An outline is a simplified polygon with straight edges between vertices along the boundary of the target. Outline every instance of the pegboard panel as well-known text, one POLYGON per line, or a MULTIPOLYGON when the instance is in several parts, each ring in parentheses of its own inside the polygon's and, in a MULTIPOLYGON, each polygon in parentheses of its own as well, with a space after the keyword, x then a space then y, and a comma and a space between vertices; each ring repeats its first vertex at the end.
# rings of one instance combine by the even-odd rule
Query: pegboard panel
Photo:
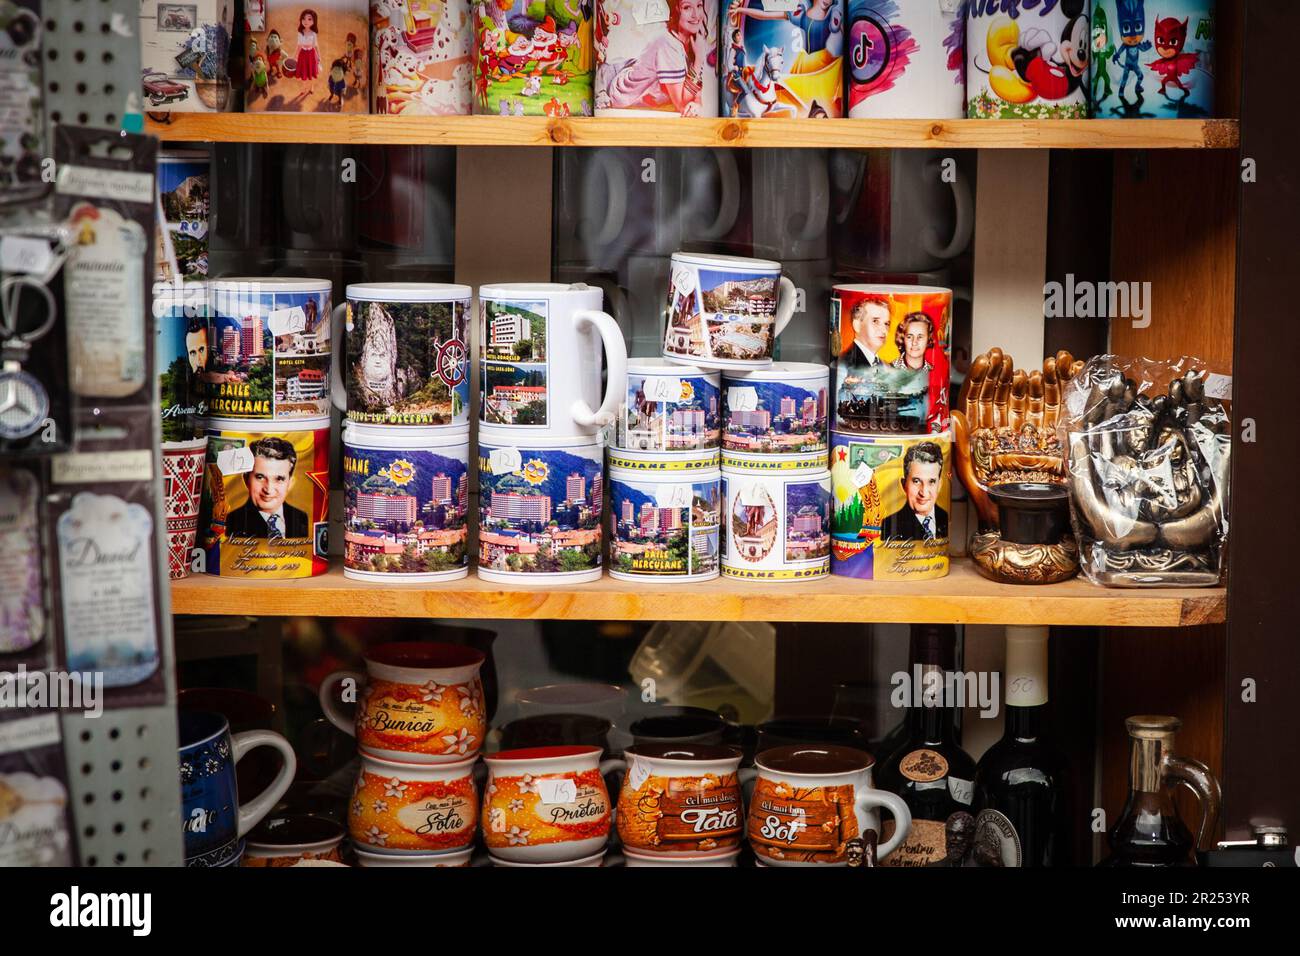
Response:
POLYGON ((102 129, 125 129, 132 132, 142 131, 143 119, 139 89, 141 76, 140 43, 138 34, 139 0, 42 0, 45 113, 48 122, 102 129))

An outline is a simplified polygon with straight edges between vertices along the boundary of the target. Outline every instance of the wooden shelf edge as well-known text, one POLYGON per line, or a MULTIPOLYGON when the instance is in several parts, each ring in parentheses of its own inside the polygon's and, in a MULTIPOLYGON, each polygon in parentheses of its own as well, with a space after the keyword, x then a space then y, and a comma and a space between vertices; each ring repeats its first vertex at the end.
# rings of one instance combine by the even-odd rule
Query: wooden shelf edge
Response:
POLYGON ((148 117, 147 131, 166 141, 496 146, 626 146, 899 148, 1234 149, 1240 144, 1237 120, 864 120, 588 118, 551 119, 547 117, 311 115, 284 113, 169 113, 166 123, 148 117))
POLYGON ((502 586, 471 577, 430 585, 372 583, 345 578, 338 567, 315 579, 253 582, 198 575, 172 583, 172 612, 181 615, 228 615, 484 619, 752 621, 828 623, 932 623, 1176 627, 1223 622, 1226 618, 1226 589, 1125 590, 1096 587, 1081 579, 1043 587, 1003 585, 983 579, 966 560, 954 559, 949 577, 932 581, 901 583, 860 581, 835 576, 804 582, 744 582, 723 578, 693 585, 635 584, 606 577, 586 585, 552 588, 502 586))

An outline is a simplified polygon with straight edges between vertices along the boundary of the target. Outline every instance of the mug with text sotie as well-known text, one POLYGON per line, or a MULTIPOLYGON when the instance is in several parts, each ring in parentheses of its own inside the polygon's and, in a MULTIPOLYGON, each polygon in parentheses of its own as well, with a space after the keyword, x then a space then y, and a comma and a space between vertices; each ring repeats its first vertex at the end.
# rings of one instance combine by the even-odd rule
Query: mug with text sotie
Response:
POLYGON ((776 340, 793 316, 797 293, 791 280, 782 276, 780 262, 731 256, 677 252, 673 254, 668 300, 669 314, 661 354, 669 360, 711 368, 759 369, 771 366, 776 340))
POLYGON ((348 828, 354 847, 371 853, 414 855, 458 851, 472 844, 477 825, 478 804, 473 769, 476 758, 472 755, 456 762, 433 765, 381 760, 363 752, 361 766, 348 809, 348 828))
POLYGON ((618 831, 625 848, 642 853, 691 860, 725 854, 739 846, 744 832, 743 801, 738 769, 743 753, 735 747, 705 744, 675 743, 659 744, 639 743, 624 751, 628 766, 618 798, 616 819, 618 831))
POLYGON ((283 736, 268 730, 253 730, 231 735, 227 718, 220 714, 200 711, 184 711, 179 714, 179 769, 185 866, 195 867, 237 865, 243 849, 242 837, 274 807, 292 783, 297 765, 293 749, 283 736), (269 746, 280 752, 283 763, 273 781, 258 795, 241 806, 238 801, 235 766, 249 751, 262 746, 269 746))
POLYGON ((563 437, 587 437, 614 421, 626 375, 626 347, 616 321, 602 309, 604 296, 599 288, 580 283, 499 283, 479 287, 480 343, 480 423, 532 436, 563 437), (609 378, 602 395, 601 366, 602 344, 609 378))
POLYGON ((479 674, 486 655, 471 647, 430 642, 386 643, 370 648, 365 655, 366 674, 342 671, 328 675, 320 684, 319 699, 326 717, 338 728, 354 736, 363 755, 419 764, 447 764, 473 757, 480 750, 487 729, 483 690, 479 674), (355 719, 346 713, 339 700, 356 703, 355 719))
POLYGON ((498 752, 484 758, 488 771, 482 805, 482 830, 485 844, 494 858, 515 862, 548 863, 581 859, 599 852, 607 844, 613 811, 603 775, 626 765, 622 759, 602 760, 599 746, 552 746, 498 752))
POLYGON ((780 866, 822 865, 847 866, 852 842, 861 840, 867 831, 882 834, 879 808, 885 807, 897 821, 892 836, 879 845, 878 855, 882 860, 905 838, 912 824, 907 804, 897 795, 872 788, 873 757, 864 751, 836 745, 799 745, 778 747, 760 753, 756 759, 757 778, 748 810, 748 838, 760 862, 780 866))

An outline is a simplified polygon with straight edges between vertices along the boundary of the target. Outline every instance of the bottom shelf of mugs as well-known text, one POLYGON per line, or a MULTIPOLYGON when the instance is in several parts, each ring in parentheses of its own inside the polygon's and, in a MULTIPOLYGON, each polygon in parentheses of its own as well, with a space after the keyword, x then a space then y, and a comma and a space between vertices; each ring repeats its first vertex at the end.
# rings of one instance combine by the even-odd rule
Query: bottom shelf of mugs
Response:
POLYGON ((391 584, 349 579, 337 565, 318 577, 275 581, 250 581, 198 574, 172 582, 172 613, 188 615, 219 615, 491 619, 873 622, 1171 627, 1218 623, 1226 621, 1226 587, 1133 589, 1098 587, 1081 578, 1043 586, 1007 585, 983 578, 969 559, 953 558, 948 576, 926 581, 864 581, 835 575, 802 581, 748 581, 723 577, 691 584, 632 583, 608 577, 577 585, 510 586, 470 576, 433 584, 391 584))

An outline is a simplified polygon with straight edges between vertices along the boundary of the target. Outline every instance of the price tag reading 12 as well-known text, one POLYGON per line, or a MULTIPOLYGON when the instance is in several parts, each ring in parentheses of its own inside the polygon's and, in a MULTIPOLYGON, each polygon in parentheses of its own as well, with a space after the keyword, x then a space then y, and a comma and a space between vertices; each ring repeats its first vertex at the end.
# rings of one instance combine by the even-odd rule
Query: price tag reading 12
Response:
POLYGON ((676 378, 654 377, 645 379, 643 388, 645 397, 648 401, 663 402, 676 402, 681 399, 683 387, 680 379, 676 378))
POLYGON ((558 778, 556 779, 540 779, 535 781, 536 786, 542 803, 547 805, 572 803, 577 801, 577 791, 576 782, 571 778, 558 778))

